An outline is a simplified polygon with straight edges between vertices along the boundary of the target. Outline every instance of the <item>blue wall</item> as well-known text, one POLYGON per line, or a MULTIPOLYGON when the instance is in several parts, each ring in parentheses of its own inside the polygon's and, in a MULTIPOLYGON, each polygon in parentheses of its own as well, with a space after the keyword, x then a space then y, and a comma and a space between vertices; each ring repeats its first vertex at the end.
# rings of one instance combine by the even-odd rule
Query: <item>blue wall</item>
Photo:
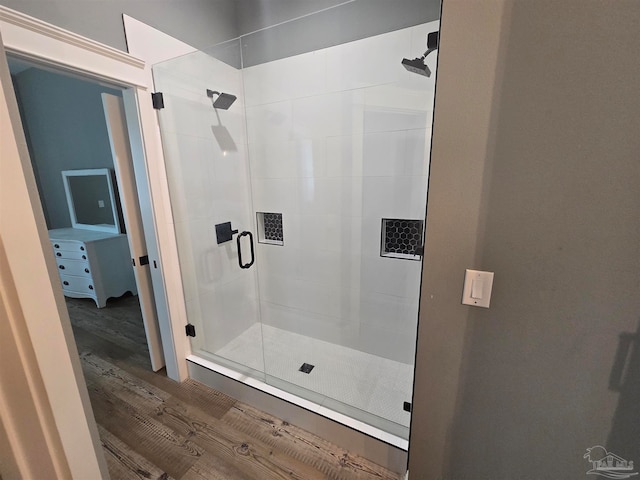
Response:
POLYGON ((119 91, 70 77, 35 68, 31 68, 13 76, 20 104, 22 119, 27 135, 31 157, 40 192, 48 228, 62 228, 71 226, 61 172, 68 169, 113 168, 113 163, 101 96, 102 92, 120 95, 119 91))

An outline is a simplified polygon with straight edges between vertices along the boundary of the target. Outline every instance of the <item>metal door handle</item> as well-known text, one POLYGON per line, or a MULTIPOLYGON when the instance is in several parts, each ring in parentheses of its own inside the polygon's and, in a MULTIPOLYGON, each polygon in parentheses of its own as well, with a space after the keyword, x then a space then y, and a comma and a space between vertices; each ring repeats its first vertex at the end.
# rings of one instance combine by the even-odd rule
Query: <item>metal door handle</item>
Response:
POLYGON ((250 268, 253 264, 255 259, 254 252, 253 236, 251 232, 247 231, 244 231, 238 235, 237 240, 238 256, 238 260, 240 268, 245 269, 250 268), (242 256, 241 237, 249 236, 251 260, 248 264, 243 264, 242 256))

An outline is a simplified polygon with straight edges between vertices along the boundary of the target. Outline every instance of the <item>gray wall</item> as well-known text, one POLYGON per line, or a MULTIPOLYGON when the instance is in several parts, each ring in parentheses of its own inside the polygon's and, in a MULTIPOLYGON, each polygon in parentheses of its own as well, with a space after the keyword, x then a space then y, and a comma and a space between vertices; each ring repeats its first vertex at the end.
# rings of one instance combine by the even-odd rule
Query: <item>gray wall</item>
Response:
POLYGON ((422 300, 410 459, 410 477, 424 479, 529 479, 584 478, 591 466, 583 456, 588 448, 598 444, 636 464, 640 463, 640 362, 638 332, 640 272, 640 97, 638 93, 640 4, 635 2, 565 1, 494 1, 479 8, 461 0, 445 0, 442 18, 422 300), (459 305, 464 267, 495 271, 494 292, 490 310, 459 305), (620 380, 626 345, 630 350, 627 375, 620 380))
POLYGON ((70 77, 35 68, 31 68, 13 76, 17 92, 23 124, 28 135, 30 152, 49 229, 70 227, 71 223, 61 174, 61 170, 96 168, 114 168, 102 103, 101 93, 106 92, 119 95, 118 91, 70 77))
POLYGON ((303 2, 292 0, 239 0, 238 17, 239 33, 244 34, 314 12, 318 13, 244 36, 242 40, 242 62, 245 67, 361 39, 439 19, 440 13, 440 0, 355 0, 341 3, 334 0, 303 2), (333 4, 340 4, 334 8, 329 8, 333 4))
POLYGON ((0 4, 24 13, 121 50, 127 51, 122 17, 124 13, 187 43, 197 48, 203 48, 237 36, 236 21, 236 0, 96 0, 0 0, 0 4))
MULTIPOLYGON (((343 43, 439 19, 440 0, 315 0, 311 1, 289 0, 157 0, 102 0, 98 1, 78 0, 0 0, 0 4, 121 50, 127 51, 122 15, 126 14, 201 50, 248 33, 300 17, 305 17, 296 22, 282 25, 267 32, 257 32, 246 37, 243 43, 244 66, 248 66, 343 43), (311 17, 304 16, 327 9, 311 17)), ((221 52, 214 48, 210 53, 232 65, 239 66, 239 53, 221 52)))
POLYGON ((237 6, 237 24, 239 36, 249 33, 316 12, 324 9, 333 7, 341 4, 353 2, 355 0, 315 0, 311 1, 289 0, 236 0, 237 6))

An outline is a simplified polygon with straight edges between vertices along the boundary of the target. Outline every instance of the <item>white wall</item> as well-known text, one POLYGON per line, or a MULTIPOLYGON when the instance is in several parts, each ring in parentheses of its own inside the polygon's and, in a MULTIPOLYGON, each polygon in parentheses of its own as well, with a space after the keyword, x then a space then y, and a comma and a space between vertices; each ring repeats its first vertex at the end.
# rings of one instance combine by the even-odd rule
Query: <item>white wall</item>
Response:
MULTIPOLYGON (((435 76, 428 78, 407 72, 400 64, 403 57, 415 58, 425 52, 427 33, 437 29, 437 21, 243 69, 254 211, 283 213, 284 246, 259 244, 258 252, 262 322, 406 363, 413 363, 421 262, 380 257, 381 218, 424 219, 425 211, 429 145, 435 76)), ((428 61, 435 72, 435 54, 428 61)))

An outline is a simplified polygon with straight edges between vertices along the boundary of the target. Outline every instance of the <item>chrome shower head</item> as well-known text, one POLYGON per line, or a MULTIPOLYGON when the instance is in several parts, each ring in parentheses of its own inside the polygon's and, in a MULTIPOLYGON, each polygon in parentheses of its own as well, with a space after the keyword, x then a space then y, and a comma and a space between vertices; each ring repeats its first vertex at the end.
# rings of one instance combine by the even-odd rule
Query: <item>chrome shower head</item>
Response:
POLYGON ((222 109, 226 110, 234 103, 237 98, 236 96, 230 94, 214 91, 207 89, 207 97, 212 98, 217 94, 217 98, 213 101, 213 107, 216 109, 222 109))

